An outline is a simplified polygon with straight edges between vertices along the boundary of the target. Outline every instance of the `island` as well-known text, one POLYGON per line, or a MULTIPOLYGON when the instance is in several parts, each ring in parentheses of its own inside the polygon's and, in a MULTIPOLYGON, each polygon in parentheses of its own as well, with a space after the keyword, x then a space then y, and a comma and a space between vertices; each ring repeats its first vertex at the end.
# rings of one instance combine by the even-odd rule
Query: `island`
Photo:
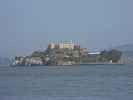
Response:
POLYGON ((114 49, 108 50, 104 50, 100 52, 91 52, 86 48, 81 48, 81 46, 72 42, 73 41, 65 41, 61 42, 55 43, 50 43, 47 48, 47 49, 43 51, 37 50, 39 51, 35 51, 31 54, 27 56, 19 56, 15 57, 13 62, 12 65, 15 66, 45 66, 43 65, 50 66, 56 66, 73 65, 78 65, 95 64, 119 64, 122 53, 121 51, 114 49))

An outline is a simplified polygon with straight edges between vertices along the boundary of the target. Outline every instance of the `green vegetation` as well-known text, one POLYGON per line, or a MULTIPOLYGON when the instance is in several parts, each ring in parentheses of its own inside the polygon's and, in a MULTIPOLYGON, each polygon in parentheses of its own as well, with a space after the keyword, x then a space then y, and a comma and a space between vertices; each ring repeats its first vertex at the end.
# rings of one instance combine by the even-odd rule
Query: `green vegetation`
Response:
POLYGON ((104 62, 113 61, 111 62, 116 63, 120 60, 122 53, 120 51, 113 49, 114 50, 107 51, 105 50, 101 52, 100 57, 100 61, 104 62))

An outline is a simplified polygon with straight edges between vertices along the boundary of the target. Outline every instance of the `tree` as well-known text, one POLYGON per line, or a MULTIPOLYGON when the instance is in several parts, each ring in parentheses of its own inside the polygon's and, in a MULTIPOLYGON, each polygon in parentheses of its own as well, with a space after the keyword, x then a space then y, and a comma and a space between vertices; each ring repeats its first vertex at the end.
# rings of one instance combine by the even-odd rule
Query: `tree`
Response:
POLYGON ((107 51, 105 50, 101 52, 100 56, 100 60, 103 61, 111 61, 112 59, 112 62, 116 62, 115 63, 119 61, 121 57, 122 53, 120 51, 113 49, 109 51, 107 51))
POLYGON ((112 50, 108 52, 109 58, 109 60, 112 60, 112 62, 118 62, 120 60, 122 53, 120 51, 113 49, 112 50))
POLYGON ((109 61, 109 58, 108 51, 105 50, 100 53, 100 57, 99 60, 104 62, 109 61))

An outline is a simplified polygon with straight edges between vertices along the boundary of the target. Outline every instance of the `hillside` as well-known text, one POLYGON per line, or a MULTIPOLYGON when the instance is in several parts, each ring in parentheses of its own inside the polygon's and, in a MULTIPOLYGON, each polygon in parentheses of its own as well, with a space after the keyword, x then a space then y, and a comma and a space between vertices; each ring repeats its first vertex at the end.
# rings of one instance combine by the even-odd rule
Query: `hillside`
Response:
POLYGON ((121 51, 122 51, 122 56, 121 61, 125 63, 132 64, 133 64, 133 44, 125 44, 127 45, 122 45, 114 48, 121 51))

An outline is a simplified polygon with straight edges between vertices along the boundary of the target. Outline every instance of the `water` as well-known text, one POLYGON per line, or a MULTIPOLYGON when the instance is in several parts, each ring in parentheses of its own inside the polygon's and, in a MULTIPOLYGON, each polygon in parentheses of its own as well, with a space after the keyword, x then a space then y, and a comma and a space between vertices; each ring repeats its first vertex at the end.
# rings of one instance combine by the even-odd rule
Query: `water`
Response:
POLYGON ((0 69, 0 100, 133 100, 133 65, 88 65, 86 66, 49 66, 23 67, 15 67, 1 66, 0 69))

